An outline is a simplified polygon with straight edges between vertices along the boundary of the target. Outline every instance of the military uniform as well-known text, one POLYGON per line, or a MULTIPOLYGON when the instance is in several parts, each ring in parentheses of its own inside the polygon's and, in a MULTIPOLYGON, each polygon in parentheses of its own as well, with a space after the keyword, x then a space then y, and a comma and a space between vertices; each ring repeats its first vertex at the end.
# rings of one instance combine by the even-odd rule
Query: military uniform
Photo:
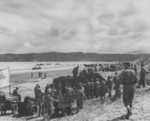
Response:
POLYGON ((130 105, 132 108, 132 103, 134 96, 135 83, 137 83, 137 79, 135 71, 131 69, 127 69, 123 71, 122 71, 120 75, 120 80, 123 85, 123 101, 125 106, 126 106, 130 105))
POLYGON ((37 88, 36 86, 34 92, 35 90, 35 99, 38 100, 40 96, 41 92, 41 91, 39 87, 38 85, 37 88))
POLYGON ((132 103, 134 98, 134 94, 135 84, 137 83, 137 79, 135 71, 133 69, 129 69, 130 65, 131 64, 127 62, 127 63, 124 64, 124 68, 126 68, 120 73, 119 78, 120 76, 120 80, 123 85, 123 102, 125 106, 127 109, 127 113, 126 118, 128 119, 132 114, 131 109, 132 111, 132 103))
POLYGON ((77 90, 76 94, 77 104, 77 108, 78 110, 83 108, 84 98, 84 93, 82 89, 83 88, 81 88, 77 90))
POLYGON ((52 94, 47 93, 45 97, 44 107, 45 109, 45 113, 49 114, 51 116, 53 113, 54 115, 54 109, 55 111, 54 104, 54 100, 51 95, 52 94))
POLYGON ((66 93, 64 95, 64 100, 65 104, 69 106, 68 110, 68 114, 72 113, 71 112, 71 106, 72 104, 75 100, 75 92, 71 87, 67 87, 66 89, 66 93))
POLYGON ((16 90, 15 88, 12 95, 18 97, 18 99, 21 103, 21 96, 18 92, 18 88, 16 86, 16 90))
POLYGON ((100 89, 100 95, 101 99, 105 98, 105 94, 108 93, 110 94, 110 92, 107 86, 105 81, 102 81, 102 83, 100 89))
POLYGON ((66 104, 70 105, 72 102, 73 102, 75 93, 73 89, 72 88, 68 88, 67 87, 66 92, 64 95, 65 100, 66 104))
POLYGON ((91 84, 88 80, 87 85, 87 98, 91 98, 91 93, 90 95, 91 89, 91 84))
POLYGON ((90 95, 91 98, 94 98, 94 87, 95 85, 93 80, 91 80, 90 85, 91 88, 90 95))
POLYGON ((115 89, 115 96, 113 97, 117 98, 120 98, 121 97, 120 84, 120 80, 118 76, 116 76, 114 77, 115 89))
POLYGON ((96 80, 95 85, 95 93, 97 99, 100 95, 100 89, 101 85, 99 80, 96 80))
POLYGON ((144 68, 142 67, 141 66, 140 78, 139 82, 139 86, 141 86, 142 85, 144 89, 145 87, 145 76, 146 72, 144 68))
POLYGON ((113 83, 112 80, 110 78, 109 76, 106 82, 106 84, 110 92, 109 95, 110 98, 111 96, 112 87, 113 83))
POLYGON ((77 77, 78 73, 79 66, 75 67, 77 68, 74 68, 72 72, 74 77, 77 77))
POLYGON ((47 84, 45 87, 45 93, 47 93, 48 88, 49 88, 51 87, 47 84))
POLYGON ((84 91, 86 99, 87 97, 88 99, 88 85, 85 83, 83 83, 84 91))

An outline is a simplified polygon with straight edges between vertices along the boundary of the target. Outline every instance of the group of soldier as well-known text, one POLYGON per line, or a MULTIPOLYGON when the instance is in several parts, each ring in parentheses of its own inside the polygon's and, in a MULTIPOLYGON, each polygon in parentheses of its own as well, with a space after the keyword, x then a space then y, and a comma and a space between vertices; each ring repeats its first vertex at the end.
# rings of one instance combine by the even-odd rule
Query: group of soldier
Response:
MULTIPOLYGON (((43 115, 42 109, 45 108, 45 111, 50 115, 51 115, 55 113, 59 114, 59 110, 61 107, 63 115, 70 114, 71 114, 72 108, 72 104, 76 103, 77 107, 77 113, 81 108, 82 110, 85 100, 96 98, 104 99, 107 93, 108 97, 114 100, 115 98, 115 100, 121 97, 120 84, 123 84, 123 100, 124 104, 127 109, 127 113, 126 118, 129 118, 132 113, 132 103, 134 96, 134 86, 137 82, 137 77, 136 70, 130 68, 130 63, 128 63, 128 62, 124 64, 124 70, 119 75, 116 71, 114 77, 108 76, 107 80, 103 80, 99 78, 94 76, 95 72, 91 69, 87 70, 83 70, 80 74, 80 75, 84 80, 85 81, 80 81, 74 86, 69 84, 65 85, 65 90, 63 93, 62 88, 60 83, 59 82, 56 89, 53 83, 49 85, 49 84, 45 86, 45 90, 46 91, 42 92, 39 85, 37 84, 34 89, 35 97, 37 104, 39 107, 39 117, 41 113, 41 111, 43 115), (113 87, 115 89, 115 93, 112 97, 112 91, 113 87), (87 78, 83 77, 87 76, 87 78)), ((145 74, 146 72, 142 64, 140 75, 139 86, 142 85, 145 87, 145 74)), ((78 76, 78 67, 79 69, 78 65, 73 71, 73 76, 76 77, 78 76)), ((21 98, 18 93, 17 94, 14 90, 14 94, 20 98, 21 101, 21 98)), ((18 90, 18 88, 15 89, 18 90)))
MULTIPOLYGON (((109 98, 113 97, 112 96, 112 89, 114 84, 115 86, 114 85, 115 90, 115 94, 113 98, 118 99, 116 98, 120 98, 121 95, 119 87, 120 83, 119 78, 117 72, 116 72, 114 77, 110 77, 109 75, 107 80, 100 80, 100 79, 93 76, 92 77, 94 78, 89 78, 90 76, 82 81, 77 82, 76 86, 74 85, 69 84, 65 85, 65 90, 63 93, 61 85, 58 82, 57 87, 56 89, 54 85, 55 84, 46 85, 45 88, 45 92, 44 92, 46 100, 49 100, 49 102, 48 102, 51 108, 48 110, 51 110, 50 113, 51 111, 50 115, 54 113, 54 112, 58 114, 60 106, 60 102, 64 107, 62 109, 62 111, 63 115, 70 114, 71 114, 72 108, 72 106, 75 102, 77 113, 81 108, 82 110, 85 100, 96 98, 104 99, 107 93, 109 98), (66 105, 67 108, 65 108, 66 105)), ((41 105, 41 98, 42 92, 39 85, 37 84, 34 89, 35 97, 37 101, 38 105, 41 105)), ((74 72, 73 70, 73 74, 75 78, 78 74, 78 68, 79 68, 78 66, 74 72)), ((88 74, 91 74, 92 70, 88 71, 91 72, 88 74)), ((39 114, 40 116, 40 111, 39 114)))
POLYGON ((31 73, 31 78, 37 77, 35 78, 39 77, 38 78, 46 79, 47 78, 47 74, 45 73, 40 72, 36 73, 31 73), (35 74, 36 74, 36 75, 35 76, 35 74))

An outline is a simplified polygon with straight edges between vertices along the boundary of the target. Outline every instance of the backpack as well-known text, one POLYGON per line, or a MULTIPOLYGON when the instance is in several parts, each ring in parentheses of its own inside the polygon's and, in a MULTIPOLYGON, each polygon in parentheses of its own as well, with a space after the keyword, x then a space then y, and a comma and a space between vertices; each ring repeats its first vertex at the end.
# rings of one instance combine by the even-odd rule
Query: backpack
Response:
POLYGON ((124 70, 123 75, 123 84, 129 85, 127 84, 131 85, 129 84, 135 84, 136 80, 135 81, 136 76, 135 78, 136 75, 135 75, 133 70, 127 69, 128 70, 124 70))

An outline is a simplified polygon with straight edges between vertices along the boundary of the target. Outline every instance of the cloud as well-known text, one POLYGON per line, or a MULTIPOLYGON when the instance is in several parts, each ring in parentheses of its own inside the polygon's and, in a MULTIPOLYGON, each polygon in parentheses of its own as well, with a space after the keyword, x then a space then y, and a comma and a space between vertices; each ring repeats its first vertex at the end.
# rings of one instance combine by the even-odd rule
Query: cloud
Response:
POLYGON ((95 1, 87 0, 46 0, 8 0, 0 0, 0 49, 1 53, 9 53, 7 52, 16 53, 45 52, 55 51, 70 52, 75 52, 79 51, 86 52, 109 53, 149 53, 150 51, 148 45, 150 44, 149 40, 150 36, 150 0, 113 0, 114 1, 106 0, 93 0, 95 1))

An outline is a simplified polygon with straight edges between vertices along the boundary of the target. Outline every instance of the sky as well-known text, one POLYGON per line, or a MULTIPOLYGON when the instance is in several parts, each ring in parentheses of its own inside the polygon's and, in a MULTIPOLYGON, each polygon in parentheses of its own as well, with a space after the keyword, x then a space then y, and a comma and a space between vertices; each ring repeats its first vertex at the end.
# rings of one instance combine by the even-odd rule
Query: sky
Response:
POLYGON ((58 52, 84 52, 107 53, 150 53, 150 0, 0 0, 0 53, 29 53, 58 52))

